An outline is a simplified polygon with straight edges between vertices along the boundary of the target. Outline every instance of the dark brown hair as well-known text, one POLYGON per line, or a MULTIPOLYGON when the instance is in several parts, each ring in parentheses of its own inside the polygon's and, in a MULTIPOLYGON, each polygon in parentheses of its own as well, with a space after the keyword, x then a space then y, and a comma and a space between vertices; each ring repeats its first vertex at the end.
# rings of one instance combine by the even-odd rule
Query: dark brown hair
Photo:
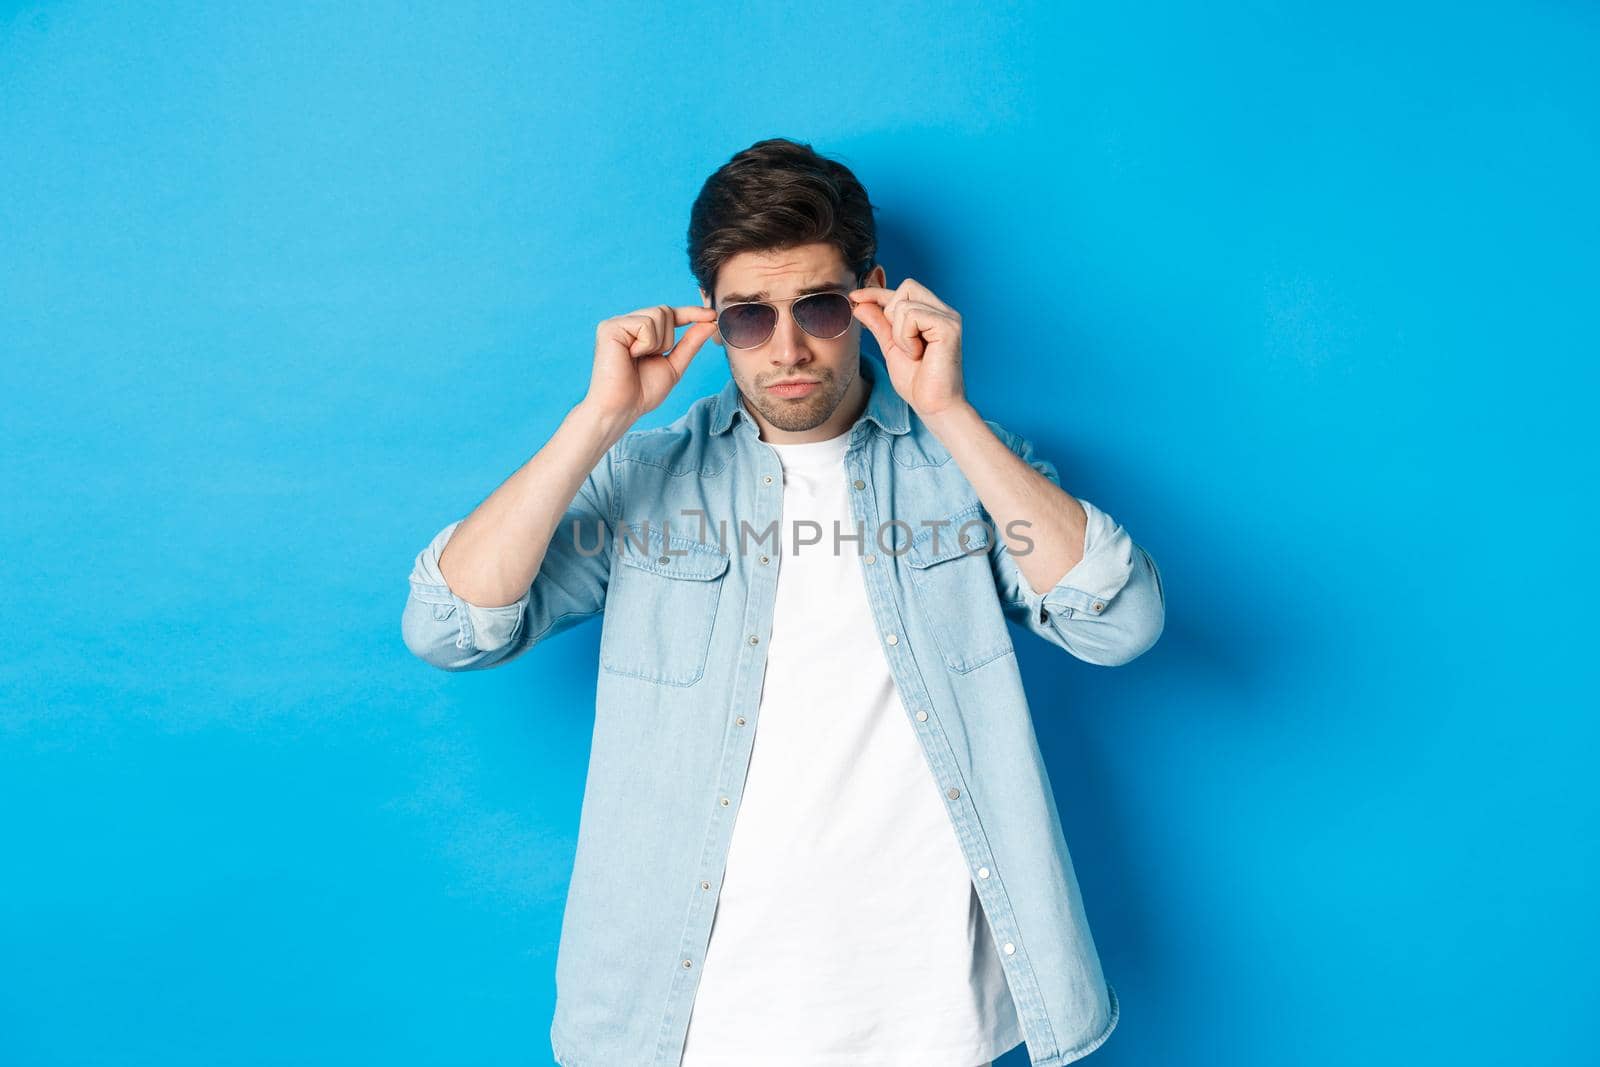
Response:
POLYGON ((701 289, 714 297, 719 266, 738 253, 775 251, 813 242, 827 242, 839 249, 845 263, 859 281, 875 264, 877 241, 871 203, 863 186, 845 165, 817 154, 808 144, 784 138, 769 138, 740 151, 706 180, 692 207, 688 236, 688 254, 692 271, 701 289))

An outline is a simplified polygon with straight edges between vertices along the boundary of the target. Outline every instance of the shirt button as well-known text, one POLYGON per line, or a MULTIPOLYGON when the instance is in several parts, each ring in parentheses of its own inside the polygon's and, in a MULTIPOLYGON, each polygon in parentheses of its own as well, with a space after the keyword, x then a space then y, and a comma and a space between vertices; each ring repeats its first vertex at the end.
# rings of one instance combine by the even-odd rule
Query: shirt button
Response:
POLYGON ((704 890, 709 890, 710 886, 709 881, 701 880, 700 887, 704 890))
POLYGON ((730 800, 726 797, 722 797, 720 800, 720 804, 725 807, 730 806, 730 800))
POLYGON ((766 565, 769 561, 769 557, 764 554, 759 557, 759 562, 766 565))
POLYGON ((773 480, 772 476, 768 475, 763 477, 763 484, 772 484, 773 480))
POLYGON ((874 554, 869 554, 864 557, 864 562, 870 565, 871 564, 875 563, 876 558, 874 554))
POLYGON ((666 564, 670 563, 670 556, 663 556, 658 558, 658 562, 661 564, 666 564))
POLYGON ((947 796, 953 800, 958 798, 960 794, 959 788, 952 787, 947 790, 947 796))
POLYGON ((980 879, 987 879, 990 873, 989 869, 986 867, 980 867, 977 873, 980 879))
POLYGON ((1008 955, 1014 954, 1015 950, 1014 944, 1010 942, 1006 942, 1003 947, 1003 951, 1008 955))
POLYGON ((682 966, 687 969, 692 967, 692 963, 690 959, 686 959, 682 961, 682 966))
POLYGON ((865 488, 865 481, 857 479, 852 482, 854 489, 860 490, 865 488))
POLYGON ((748 639, 750 645, 755 645, 759 643, 759 639, 757 635, 750 635, 748 639))
POLYGON ((1092 610, 1098 613, 1098 612, 1102 611, 1105 605, 1100 601, 1095 601, 1092 605, 1092 610))
POLYGON ((926 721, 928 717, 926 710, 918 710, 916 713, 916 719, 919 721, 926 721))
POLYGON ((899 640, 897 635, 893 633, 889 633, 886 638, 888 644, 893 645, 897 645, 899 640))
POLYGON ((736 725, 743 726, 746 722, 745 717, 739 715, 736 719, 736 725))

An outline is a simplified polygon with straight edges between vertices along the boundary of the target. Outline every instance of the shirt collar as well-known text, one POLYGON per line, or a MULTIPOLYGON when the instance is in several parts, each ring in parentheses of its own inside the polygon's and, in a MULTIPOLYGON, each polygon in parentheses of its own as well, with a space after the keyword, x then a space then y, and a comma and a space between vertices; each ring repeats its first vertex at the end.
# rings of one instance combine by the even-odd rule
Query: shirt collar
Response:
MULTIPOLYGON (((875 423, 884 431, 891 434, 903 434, 909 431, 909 408, 905 401, 894 389, 881 358, 863 349, 860 353, 861 374, 869 380, 870 390, 865 410, 861 417, 875 423)), ((735 380, 731 377, 716 397, 711 416, 710 429, 711 434, 722 434, 730 428, 736 415, 750 422, 750 415, 741 402, 741 394, 735 380)))

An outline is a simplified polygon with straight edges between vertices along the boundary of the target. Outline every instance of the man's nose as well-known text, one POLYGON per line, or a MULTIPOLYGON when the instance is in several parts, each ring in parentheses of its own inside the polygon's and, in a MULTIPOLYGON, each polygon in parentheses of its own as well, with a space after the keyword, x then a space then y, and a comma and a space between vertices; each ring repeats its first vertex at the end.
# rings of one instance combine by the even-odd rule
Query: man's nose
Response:
POLYGON ((807 342, 809 337, 799 326, 789 309, 784 309, 781 313, 771 341, 772 348, 771 359, 774 365, 785 366, 806 361, 810 358, 807 342))

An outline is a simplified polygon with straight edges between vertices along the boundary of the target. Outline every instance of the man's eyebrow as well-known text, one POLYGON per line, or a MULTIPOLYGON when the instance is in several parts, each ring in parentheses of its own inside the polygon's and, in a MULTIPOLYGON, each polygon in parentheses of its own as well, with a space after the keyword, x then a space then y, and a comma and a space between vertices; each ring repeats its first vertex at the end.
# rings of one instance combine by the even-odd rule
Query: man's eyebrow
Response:
MULTIPOLYGON (((842 282, 834 282, 803 287, 797 291, 796 296, 801 296, 824 292, 850 292, 854 287, 842 282)), ((724 304, 730 303, 751 302, 765 300, 770 295, 768 291, 763 290, 753 294, 725 294, 723 300, 724 304)))

